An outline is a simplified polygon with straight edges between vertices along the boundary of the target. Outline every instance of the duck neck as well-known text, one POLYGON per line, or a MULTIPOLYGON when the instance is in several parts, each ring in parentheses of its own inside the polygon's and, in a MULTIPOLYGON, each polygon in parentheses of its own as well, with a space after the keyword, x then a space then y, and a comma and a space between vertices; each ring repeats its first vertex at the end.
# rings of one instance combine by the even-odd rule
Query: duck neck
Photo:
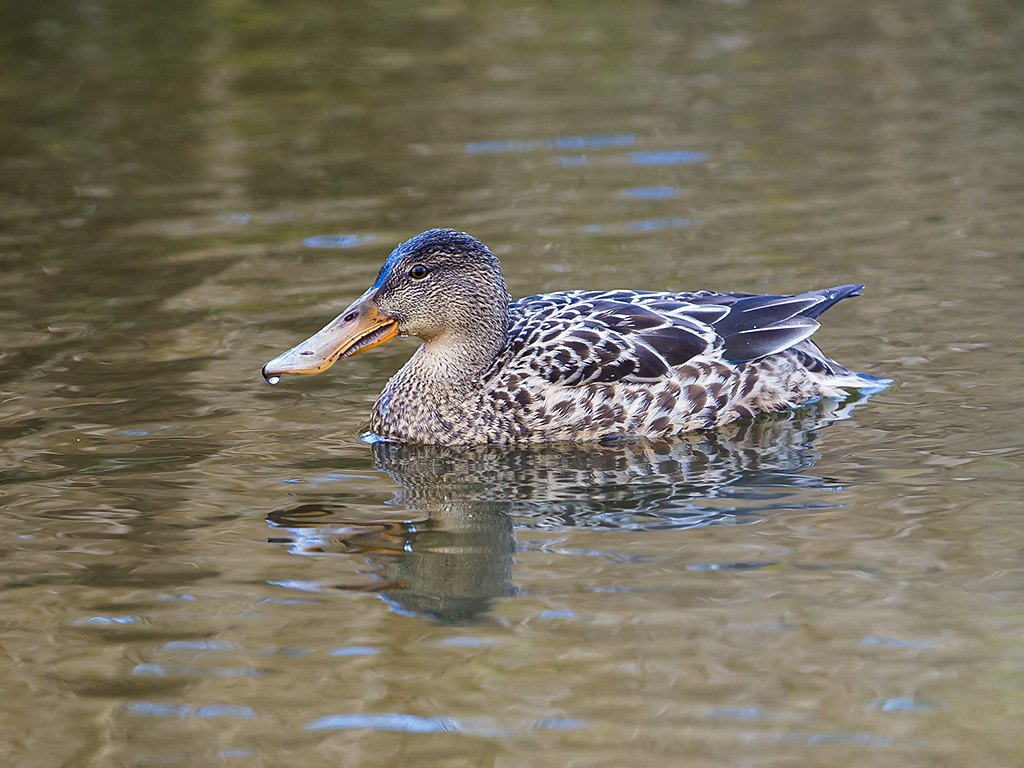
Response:
POLYGON ((460 425, 466 425, 476 414, 466 411, 467 404, 481 391, 481 379, 506 344, 509 324, 508 306, 505 302, 492 308, 495 313, 473 328, 462 327, 426 340, 402 369, 389 380, 375 406, 371 419, 371 430, 384 436, 424 441, 457 431, 460 425))
POLYGON ((438 389, 459 389, 477 380, 490 366, 507 342, 510 321, 508 296, 501 285, 501 294, 490 301, 481 296, 471 309, 453 308, 448 309, 458 319, 446 323, 439 332, 424 336, 424 344, 405 367, 424 379, 433 382, 438 389))

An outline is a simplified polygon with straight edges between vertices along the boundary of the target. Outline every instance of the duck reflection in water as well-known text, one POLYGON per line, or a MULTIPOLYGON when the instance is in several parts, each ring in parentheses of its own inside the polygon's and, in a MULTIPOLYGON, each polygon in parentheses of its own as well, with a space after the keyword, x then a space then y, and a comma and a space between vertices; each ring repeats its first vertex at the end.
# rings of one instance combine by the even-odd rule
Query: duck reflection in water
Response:
POLYGON ((515 550, 514 527, 553 529, 579 527, 638 532, 748 522, 776 509, 807 508, 793 497, 801 489, 831 487, 832 482, 803 472, 815 463, 814 443, 823 427, 847 417, 864 396, 843 402, 822 401, 792 411, 743 420, 713 432, 687 434, 671 440, 588 444, 550 444, 518 448, 497 446, 445 447, 376 442, 373 446, 376 467, 388 473, 401 487, 394 501, 411 512, 411 520, 402 523, 346 519, 326 505, 302 504, 270 514, 267 522, 289 533, 270 540, 290 544, 297 553, 365 556, 376 572, 375 584, 336 585, 332 588, 377 592, 398 611, 449 623, 469 622, 487 616, 495 599, 516 594, 511 579, 515 550))

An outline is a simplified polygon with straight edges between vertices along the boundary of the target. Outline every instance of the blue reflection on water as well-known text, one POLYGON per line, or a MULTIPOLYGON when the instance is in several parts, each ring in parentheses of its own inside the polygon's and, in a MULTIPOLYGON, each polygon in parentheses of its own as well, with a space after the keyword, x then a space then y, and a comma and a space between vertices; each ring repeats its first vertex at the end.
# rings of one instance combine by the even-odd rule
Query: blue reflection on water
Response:
POLYGON ((635 142, 635 134, 608 134, 602 135, 570 136, 539 140, 518 140, 467 142, 465 146, 466 152, 470 154, 490 154, 531 151, 540 149, 567 150, 575 150, 633 146, 635 142))
POLYGON ((287 599, 272 597, 264 597, 255 602, 258 605, 313 605, 318 604, 313 600, 287 599))
POLYGON ((468 142, 465 146, 467 153, 472 154, 489 154, 511 152, 518 152, 527 151, 537 146, 538 142, 525 141, 519 140, 517 141, 494 141, 468 142))
POLYGON ((136 665, 132 671, 133 675, 143 677, 192 676, 197 675, 223 677, 253 677, 263 674, 261 670, 250 668, 229 668, 223 667, 211 668, 202 668, 179 665, 165 665, 148 663, 136 665))
POLYGON ((536 727, 539 729, 552 729, 565 730, 586 729, 588 726, 587 721, 579 718, 568 718, 550 717, 538 721, 536 727))
POLYGON ((507 722, 500 725, 477 719, 469 721, 446 717, 423 717, 399 713, 331 714, 305 724, 306 730, 346 730, 363 729, 412 733, 463 733, 479 735, 508 737, 523 729, 536 730, 572 730, 589 728, 585 719, 566 717, 547 717, 522 726, 509 728, 507 722))
POLYGON ((877 699, 872 702, 873 707, 879 709, 883 712, 924 712, 945 709, 946 705, 940 702, 936 702, 922 701, 907 697, 896 697, 888 699, 877 699))
POLYGON ((125 616, 95 616, 84 619, 76 620, 72 622, 72 626, 89 626, 126 625, 140 623, 142 618, 135 616, 127 615, 125 616))
POLYGON ((366 244, 373 241, 374 237, 370 235, 342 234, 344 235, 329 235, 308 237, 303 240, 303 245, 308 248, 326 249, 337 248, 350 248, 366 244))
POLYGON ((676 188, 667 186, 656 186, 652 187, 644 187, 630 188, 621 190, 621 196, 636 199, 661 199, 673 197, 676 193, 676 188))
POLYGON ((312 721, 304 727, 308 730, 334 730, 365 729, 408 732, 413 733, 460 732, 464 729, 459 722, 451 718, 443 717, 425 717, 396 713, 369 713, 365 714, 331 715, 312 721))
POLYGON ((881 645, 898 648, 909 649, 932 649, 940 647, 938 643, 927 641, 915 641, 879 636, 867 636, 858 641, 858 645, 881 645))
POLYGON ((660 218, 630 223, 626 227, 626 231, 647 231, 668 228, 681 228, 691 225, 691 219, 687 218, 660 218))
POLYGON ((880 736, 869 733, 861 732, 857 733, 826 733, 814 734, 807 739, 808 744, 852 745, 857 746, 874 746, 883 747, 893 745, 894 739, 890 736, 880 736))
POLYGON ((698 563, 687 565, 686 569, 690 571, 720 571, 735 570, 758 569, 769 568, 779 564, 776 562, 767 561, 765 562, 750 562, 746 563, 740 562, 724 562, 698 563))
POLYGON ((618 147, 625 146, 633 146, 635 139, 635 134, 610 134, 608 135, 599 135, 563 137, 552 139, 546 142, 550 148, 562 150, 571 149, 618 147))
POLYGON ((224 717, 239 719, 257 719, 255 711, 248 707, 237 705, 209 705, 196 709, 196 715, 201 718, 224 717))
POLYGON ((369 646, 346 646, 331 650, 329 656, 359 656, 380 654, 380 649, 369 646))
POLYGON ((437 644, 444 646, 469 647, 483 647, 497 644, 496 640, 492 638, 467 637, 452 637, 439 640, 437 644))
POLYGON ((707 160, 710 155, 706 152, 682 150, 675 151, 640 151, 630 153, 630 158, 636 165, 654 166, 701 163, 707 160))
POLYGON ((575 613, 571 610, 544 610, 539 613, 539 618, 575 618, 575 613))
POLYGON ((180 640, 176 641, 169 641, 163 644, 162 650, 215 650, 219 651, 238 650, 237 644, 225 641, 191 641, 180 640))
POLYGON ((652 231, 670 228, 681 228, 689 226, 693 223, 690 218, 659 218, 632 222, 622 225, 587 225, 581 228, 585 233, 592 234, 621 231, 630 232, 641 232, 652 231))
POLYGON ((187 718, 192 716, 202 718, 216 718, 225 717, 235 719, 257 719, 257 713, 247 706, 235 705, 214 705, 198 706, 190 704, 179 705, 146 701, 137 701, 127 703, 126 709, 132 713, 148 716, 187 718))

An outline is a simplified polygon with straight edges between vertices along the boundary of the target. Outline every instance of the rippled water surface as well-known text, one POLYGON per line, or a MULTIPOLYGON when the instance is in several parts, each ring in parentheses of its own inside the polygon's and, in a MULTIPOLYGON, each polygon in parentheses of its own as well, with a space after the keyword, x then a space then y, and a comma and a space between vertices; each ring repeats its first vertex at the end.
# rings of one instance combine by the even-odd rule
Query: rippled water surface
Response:
POLYGON ((1021 309, 1024 291, 1024 10, 1015 0, 629 3, 93 2, 0 3, 0 487, 1 491, 0 758, 9 766, 392 765, 485 766, 1017 766, 1024 761, 1024 564, 1021 309), (398 340, 317 376, 266 387, 260 365, 316 330, 367 287, 395 243, 433 225, 465 228, 493 247, 515 296, 569 287, 789 291, 865 282, 865 296, 831 309, 817 338, 841 363, 897 382, 865 402, 828 403, 666 443, 461 450, 370 444, 359 439, 376 393, 415 347, 398 340))

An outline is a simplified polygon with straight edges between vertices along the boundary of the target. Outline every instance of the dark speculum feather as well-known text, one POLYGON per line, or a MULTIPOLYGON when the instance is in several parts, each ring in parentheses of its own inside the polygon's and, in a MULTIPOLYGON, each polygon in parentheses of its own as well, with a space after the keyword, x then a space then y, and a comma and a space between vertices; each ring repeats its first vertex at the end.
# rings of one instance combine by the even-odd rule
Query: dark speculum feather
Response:
POLYGON ((808 338, 820 325, 814 320, 803 317, 795 317, 773 326, 744 330, 724 337, 724 356, 726 360, 733 363, 749 361, 782 351, 808 338))
POLYGON ((663 358, 652 350, 642 345, 637 345, 634 355, 637 367, 633 377, 639 379, 658 379, 668 374, 668 368, 663 358))
POLYGON ((735 302, 726 316, 714 324, 715 329, 723 338, 749 329, 766 327, 790 319, 815 306, 822 301, 821 297, 804 295, 796 297, 758 296, 744 298, 735 302))
POLYGON ((651 347, 663 357, 670 367, 680 365, 706 350, 708 345, 704 338, 699 334, 687 328, 679 326, 669 326, 650 331, 641 335, 640 339, 651 347))

